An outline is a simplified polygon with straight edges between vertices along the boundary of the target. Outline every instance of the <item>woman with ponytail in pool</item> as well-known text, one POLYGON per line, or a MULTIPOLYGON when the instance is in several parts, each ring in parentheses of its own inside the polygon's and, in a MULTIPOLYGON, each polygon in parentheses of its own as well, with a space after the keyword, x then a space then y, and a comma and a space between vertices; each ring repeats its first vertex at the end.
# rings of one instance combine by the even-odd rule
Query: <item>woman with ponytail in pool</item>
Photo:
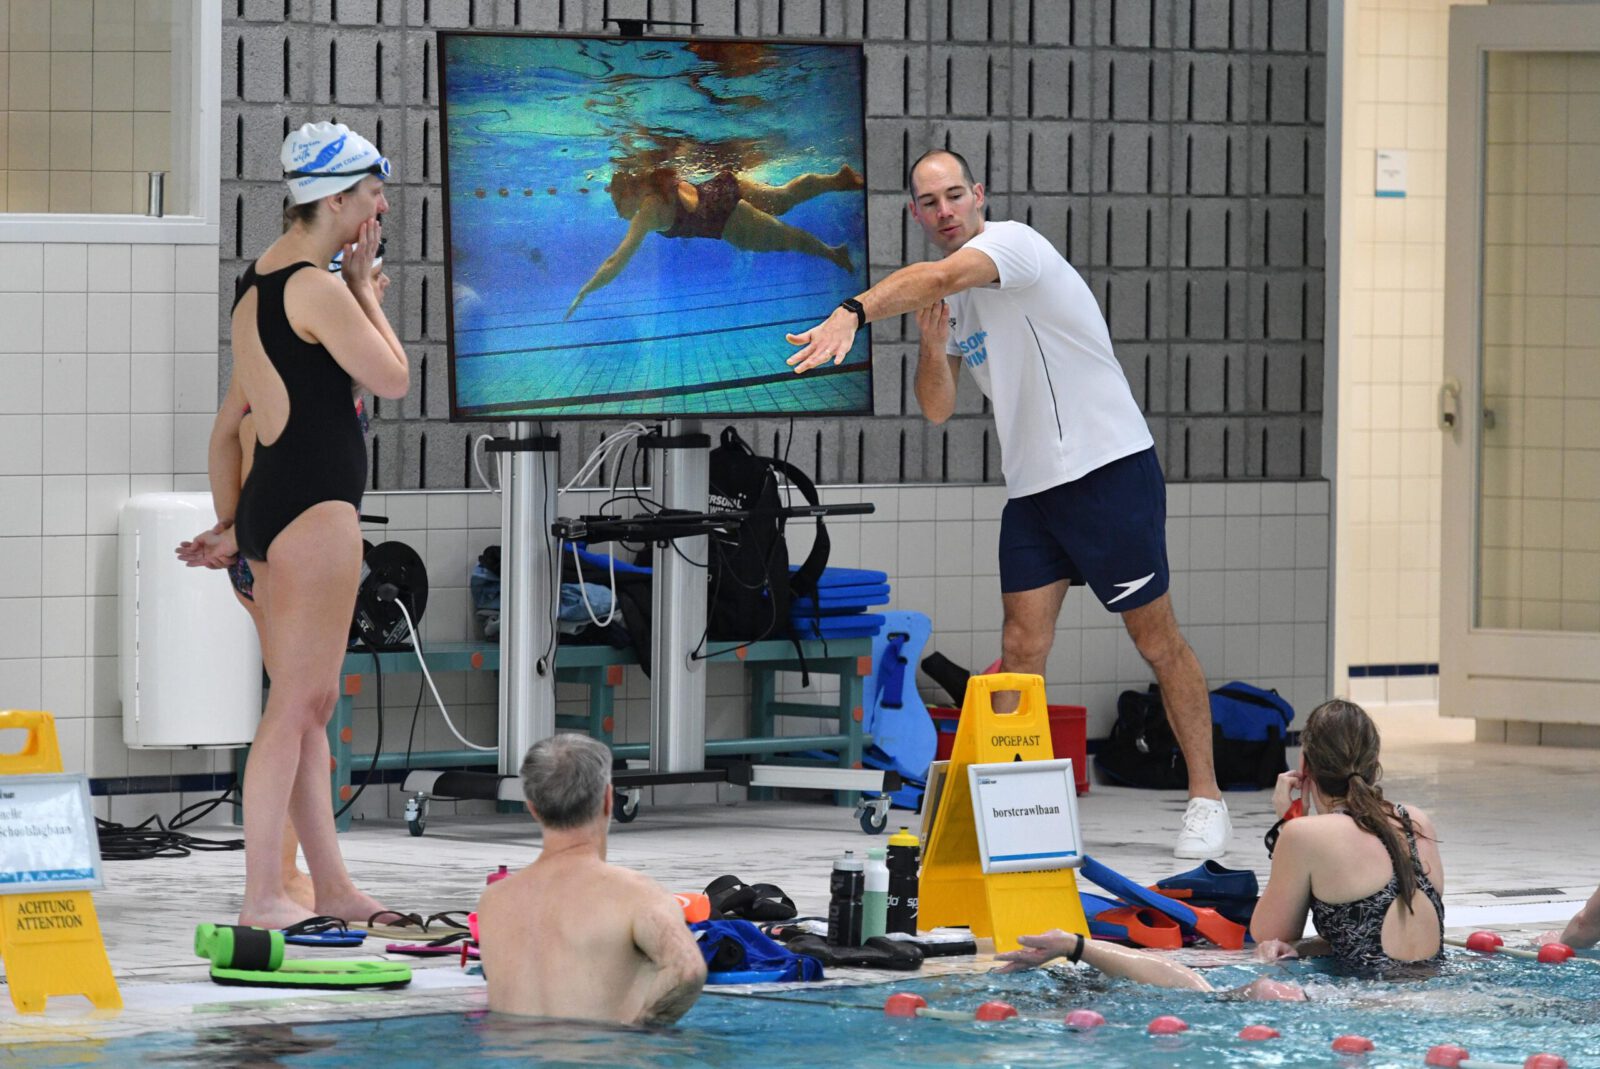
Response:
POLYGON ((1311 712, 1301 733, 1302 751, 1300 769, 1280 775, 1272 803, 1281 821, 1268 836, 1272 865, 1270 878, 1252 917, 1251 933, 1263 958, 1294 956, 1309 911, 1320 939, 1298 949, 1304 953, 1330 953, 1344 970, 1372 972, 1439 961, 1443 944, 1443 868, 1431 819, 1419 809, 1385 799, 1380 783, 1378 731, 1366 712, 1353 703, 1334 698, 1311 712), (1310 802, 1315 814, 1290 819, 1297 802, 1310 802))
MULTIPOLYGON (((1422 810, 1386 800, 1380 787, 1379 740, 1375 725, 1360 706, 1335 698, 1312 711, 1303 729, 1300 768, 1280 775, 1272 801, 1280 822, 1267 835, 1272 867, 1268 884, 1253 913, 1251 928, 1258 960, 1271 962, 1303 955, 1331 954, 1343 969, 1377 973, 1439 961, 1443 945, 1443 872, 1432 821, 1422 810), (1308 911, 1321 938, 1301 941, 1308 911), (1316 815, 1299 815, 1307 800, 1316 815)), ((1004 971, 1032 968, 1057 958, 1084 962, 1109 975, 1161 987, 1211 991, 1211 985, 1198 972, 1155 953, 1090 940, 1060 930, 1021 938, 1024 949, 999 955, 1004 971)), ((1297 1000, 1306 997, 1299 986, 1262 978, 1231 994, 1239 998, 1297 1000)))

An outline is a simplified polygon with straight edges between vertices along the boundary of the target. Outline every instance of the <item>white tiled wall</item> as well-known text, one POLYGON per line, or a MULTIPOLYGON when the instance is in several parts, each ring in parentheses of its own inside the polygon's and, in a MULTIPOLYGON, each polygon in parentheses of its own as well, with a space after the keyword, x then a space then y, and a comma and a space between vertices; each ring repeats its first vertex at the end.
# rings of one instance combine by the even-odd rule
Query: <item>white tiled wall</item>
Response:
POLYGON ((45 709, 55 714, 67 766, 99 777, 210 771, 212 755, 128 750, 122 745, 117 673, 116 536, 119 509, 132 493, 203 488, 207 439, 216 402, 217 249, 203 246, 0 243, 0 707, 45 709))
POLYGON ((1484 266, 1485 408, 1495 413, 1495 426, 1484 431, 1480 624, 1491 627, 1594 632, 1600 629, 1600 235, 1600 56, 1495 54, 1489 60, 1484 266))
POLYGON ((1338 594, 1341 664, 1334 666, 1338 685, 1349 665, 1438 662, 1441 442, 1436 420, 1436 394, 1443 375, 1444 161, 1448 0, 1351 0, 1346 6, 1340 351, 1338 454, 1338 594), (1376 150, 1403 149, 1409 162, 1405 198, 1375 197, 1376 150))
POLYGON ((171 172, 172 0, 0 0, 0 212, 126 213, 146 210, 149 171, 171 172))

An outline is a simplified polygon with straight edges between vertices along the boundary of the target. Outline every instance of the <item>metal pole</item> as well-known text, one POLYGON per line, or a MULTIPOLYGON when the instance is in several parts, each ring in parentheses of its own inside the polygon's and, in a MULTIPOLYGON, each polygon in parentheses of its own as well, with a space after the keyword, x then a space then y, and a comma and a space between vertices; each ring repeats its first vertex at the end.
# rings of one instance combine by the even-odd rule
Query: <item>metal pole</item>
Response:
MULTIPOLYGON (((705 663, 690 656, 705 634, 707 599, 706 565, 709 549, 706 535, 676 540, 675 547, 656 548, 654 568, 655 589, 652 605, 651 768, 665 773, 704 769, 706 680, 705 663)), ((698 421, 670 421, 663 436, 641 439, 642 447, 656 451, 661 503, 668 509, 705 512, 709 497, 709 438, 701 433, 698 421)))
POLYGON ((555 518, 560 439, 535 434, 530 423, 512 423, 510 441, 490 444, 500 452, 499 467, 502 491, 502 540, 499 705, 499 770, 502 775, 515 775, 529 746, 555 733, 555 687, 551 608, 555 593, 552 580, 553 554, 549 524, 555 518))

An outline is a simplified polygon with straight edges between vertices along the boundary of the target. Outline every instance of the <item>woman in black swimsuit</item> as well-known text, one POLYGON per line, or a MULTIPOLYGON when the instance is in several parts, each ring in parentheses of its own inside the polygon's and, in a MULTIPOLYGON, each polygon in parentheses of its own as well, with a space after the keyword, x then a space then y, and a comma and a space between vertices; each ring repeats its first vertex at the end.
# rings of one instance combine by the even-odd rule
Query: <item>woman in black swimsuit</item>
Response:
POLYGON ((285 894, 281 856, 286 813, 298 832, 312 879, 316 913, 362 922, 384 907, 352 884, 339 852, 327 787, 329 755, 325 728, 335 703, 360 570, 361 540, 356 508, 366 477, 366 451, 351 394, 353 380, 382 398, 401 399, 409 388, 408 357, 379 305, 372 261, 382 235, 377 216, 387 209, 383 183, 389 167, 368 142, 342 127, 315 123, 289 135, 283 155, 293 201, 288 230, 246 271, 233 312, 233 376, 214 425, 210 450, 212 491, 222 532, 199 535, 207 562, 249 560, 271 690, 251 750, 244 783, 246 886, 239 922, 278 929, 307 918, 309 911, 285 894), (248 406, 258 435, 251 472, 241 490, 239 425, 248 406), (342 248, 344 269, 335 277, 323 268, 342 248))
POLYGON ((630 223, 622 241, 572 300, 566 315, 569 319, 588 295, 613 281, 639 248, 647 234, 654 232, 670 238, 707 238, 724 240, 740 250, 759 252, 797 252, 825 259, 847 271, 854 270, 847 245, 829 246, 811 233, 776 219, 804 201, 825 193, 860 189, 863 183, 859 173, 847 165, 832 174, 803 174, 778 187, 767 185, 726 169, 695 185, 683 179, 674 167, 662 167, 646 172, 616 169, 608 190, 619 216, 630 223))
POLYGON ((1443 869, 1431 820, 1419 809, 1386 800, 1380 787, 1379 740, 1375 725, 1360 706, 1336 698, 1312 711, 1302 732, 1301 768, 1281 775, 1272 801, 1280 819, 1269 882, 1252 917, 1251 933, 1265 955, 1292 956, 1309 912, 1320 939, 1309 944, 1315 953, 1330 952, 1343 968, 1370 973, 1439 960, 1443 944, 1443 869), (1317 815, 1290 820, 1296 791, 1312 801, 1317 815))

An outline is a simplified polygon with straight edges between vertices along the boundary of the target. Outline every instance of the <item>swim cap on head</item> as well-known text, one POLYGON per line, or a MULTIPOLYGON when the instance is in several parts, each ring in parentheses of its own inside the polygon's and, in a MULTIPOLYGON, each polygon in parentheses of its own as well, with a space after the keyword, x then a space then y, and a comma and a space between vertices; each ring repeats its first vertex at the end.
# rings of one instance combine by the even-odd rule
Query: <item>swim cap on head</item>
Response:
POLYGON ((344 125, 322 122, 303 125, 286 138, 281 151, 281 159, 291 200, 298 205, 346 191, 370 174, 388 178, 390 165, 373 144, 344 125))

